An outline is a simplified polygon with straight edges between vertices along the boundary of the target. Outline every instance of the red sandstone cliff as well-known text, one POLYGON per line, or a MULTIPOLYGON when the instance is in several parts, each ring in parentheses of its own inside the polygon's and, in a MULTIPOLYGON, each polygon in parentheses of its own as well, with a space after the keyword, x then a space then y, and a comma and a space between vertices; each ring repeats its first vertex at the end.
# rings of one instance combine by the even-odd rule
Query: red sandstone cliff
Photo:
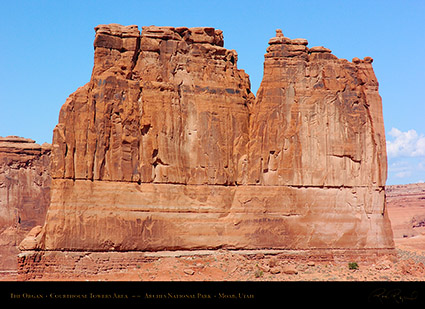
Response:
POLYGON ((0 137, 0 258, 1 270, 17 270, 16 257, 19 252, 18 246, 25 236, 33 227, 43 225, 45 221, 45 217, 48 206, 50 202, 50 187, 51 183, 50 172, 50 144, 37 145, 33 140, 14 136, 0 137))
POLYGON ((337 249, 393 248, 392 232, 385 208, 386 153, 381 101, 370 58, 347 60, 339 59, 323 47, 308 48, 304 39, 289 40, 279 30, 276 37, 271 39, 265 56, 264 77, 256 99, 251 95, 248 75, 237 68, 237 53, 223 48, 223 32, 210 28, 143 27, 141 34, 136 26, 113 25, 96 26, 94 69, 90 82, 71 95, 61 109, 59 122, 54 131, 52 154, 52 192, 51 203, 38 248, 48 250, 78 250, 111 251, 214 248, 256 249, 261 248, 302 249, 320 248, 337 249))

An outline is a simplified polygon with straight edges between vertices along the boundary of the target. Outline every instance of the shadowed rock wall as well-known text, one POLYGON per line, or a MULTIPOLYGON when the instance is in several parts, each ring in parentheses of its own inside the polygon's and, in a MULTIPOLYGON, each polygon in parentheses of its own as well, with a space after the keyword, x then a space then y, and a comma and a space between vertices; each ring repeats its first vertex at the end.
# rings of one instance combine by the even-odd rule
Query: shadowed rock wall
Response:
POLYGON ((50 200, 50 188, 51 184, 50 169, 50 144, 37 145, 33 140, 15 136, 9 136, 7 137, 0 137, 0 257, 1 271, 9 270, 16 271, 17 269, 16 257, 19 252, 18 246, 28 232, 33 228, 44 224, 47 210, 50 200))

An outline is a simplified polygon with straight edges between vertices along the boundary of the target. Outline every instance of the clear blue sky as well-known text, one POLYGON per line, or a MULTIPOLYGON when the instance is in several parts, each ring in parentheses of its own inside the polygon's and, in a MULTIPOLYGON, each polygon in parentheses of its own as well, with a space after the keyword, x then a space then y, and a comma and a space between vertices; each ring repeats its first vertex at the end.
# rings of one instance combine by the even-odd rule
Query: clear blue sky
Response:
POLYGON ((384 115, 389 151, 389 173, 388 184, 396 184, 425 181, 425 97, 422 91, 425 87, 425 1, 421 0, 315 1, 212 1, 151 1, 117 1, 101 0, 68 1, 64 0, 35 1, 0 1, 0 92, 0 136, 15 135, 31 138, 40 143, 51 142, 52 131, 57 122, 60 107, 71 93, 89 81, 93 62, 94 27, 99 24, 118 23, 125 25, 136 24, 140 28, 145 25, 170 26, 211 26, 224 31, 225 47, 236 50, 239 56, 238 67, 243 69, 250 75, 253 93, 257 91, 262 78, 263 58, 268 40, 275 35, 275 29, 280 28, 288 38, 307 38, 310 47, 318 45, 327 47, 338 57, 350 60, 354 57, 370 56, 374 58, 373 66, 380 85, 380 93, 383 99, 384 115))

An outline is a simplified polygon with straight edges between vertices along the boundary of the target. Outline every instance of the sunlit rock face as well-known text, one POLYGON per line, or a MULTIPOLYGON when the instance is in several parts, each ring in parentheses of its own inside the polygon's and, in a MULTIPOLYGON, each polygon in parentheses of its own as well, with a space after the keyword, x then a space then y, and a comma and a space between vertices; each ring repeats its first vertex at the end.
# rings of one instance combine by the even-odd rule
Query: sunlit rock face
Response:
POLYGON ((223 48, 223 32, 212 28, 143 27, 140 34, 137 26, 98 25, 94 45, 94 66, 91 80, 70 96, 62 107, 53 138, 51 202, 46 221, 35 248, 46 250, 128 251, 231 248, 236 249, 274 248, 279 249, 344 248, 345 249, 393 248, 392 232, 385 208, 386 152, 381 100, 371 58, 347 60, 339 59, 324 47, 307 48, 307 40, 285 38, 280 30, 270 41, 265 56, 263 80, 256 97, 251 93, 248 74, 237 68, 237 52, 223 48))

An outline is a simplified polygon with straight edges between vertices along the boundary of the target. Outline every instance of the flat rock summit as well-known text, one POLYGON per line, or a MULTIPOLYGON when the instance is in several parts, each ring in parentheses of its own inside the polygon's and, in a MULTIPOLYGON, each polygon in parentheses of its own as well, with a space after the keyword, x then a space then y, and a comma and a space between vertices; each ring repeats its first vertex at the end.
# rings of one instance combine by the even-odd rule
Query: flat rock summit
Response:
POLYGON ((54 130, 50 156, 50 199, 45 222, 21 244, 20 270, 24 280, 76 263, 78 252, 93 252, 126 256, 130 252, 225 249, 238 250, 272 249, 276 250, 374 252, 394 249, 393 236, 386 209, 385 188, 387 173, 386 144, 381 100, 371 58, 347 60, 338 58, 325 47, 308 47, 308 40, 286 38, 280 29, 270 41, 265 54, 263 79, 256 96, 251 92, 249 76, 237 66, 238 52, 224 48, 222 30, 206 27, 142 27, 112 24, 96 26, 94 43, 94 65, 90 81, 70 95, 61 109, 58 123, 54 130), (46 262, 54 259, 62 264, 46 270, 46 262))

